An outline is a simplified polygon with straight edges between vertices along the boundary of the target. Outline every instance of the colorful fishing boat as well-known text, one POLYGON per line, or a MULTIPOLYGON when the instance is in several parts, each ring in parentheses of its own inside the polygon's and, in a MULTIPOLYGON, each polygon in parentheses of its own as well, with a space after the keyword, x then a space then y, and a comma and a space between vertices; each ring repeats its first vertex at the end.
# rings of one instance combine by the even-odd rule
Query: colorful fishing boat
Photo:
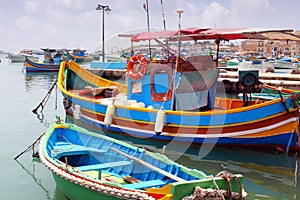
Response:
POLYGON ((65 59, 66 59, 65 52, 66 50, 61 50, 45 48, 41 48, 44 52, 44 57, 43 62, 41 62, 35 61, 29 58, 26 58, 24 62, 24 70, 26 70, 26 72, 55 72, 59 71, 59 67, 62 60, 65 59))
POLYGON ((218 71, 210 57, 192 58, 189 63, 193 63, 197 70, 189 71, 186 65, 178 68, 176 82, 176 90, 169 86, 172 81, 172 65, 151 63, 146 67, 153 72, 146 72, 140 80, 130 76, 126 85, 104 79, 91 73, 72 61, 62 62, 58 77, 58 86, 65 97, 64 104, 67 112, 84 123, 95 127, 135 137, 167 142, 173 141, 187 143, 229 146, 275 149, 281 148, 286 151, 298 149, 298 120, 299 110, 290 97, 268 101, 248 101, 246 106, 244 100, 228 98, 215 98, 216 83, 218 75, 218 71), (198 61, 206 63, 203 70, 198 61), (163 69, 169 72, 156 73, 163 69))
POLYGON ((86 55, 86 50, 78 49, 74 49, 72 52, 68 52, 67 58, 72 60, 78 63, 89 62, 90 62, 94 60, 93 56, 86 55))
POLYGON ((281 87, 277 87, 266 84, 264 84, 263 87, 262 91, 263 93, 272 94, 278 94, 279 92, 284 95, 300 94, 300 90, 289 89, 281 87))
POLYGON ((58 72, 59 70, 60 64, 48 63, 42 62, 38 62, 31 59, 27 57, 26 56, 24 63, 24 67, 27 73, 28 72, 58 72))
MULTIPOLYGON (((139 54, 132 56, 127 65, 127 80, 126 85, 104 79, 91 73, 72 61, 62 62, 58 77, 58 85, 65 98, 64 103, 67 112, 84 123, 88 125, 125 135, 168 143, 174 141, 188 144, 203 145, 216 145, 234 147, 242 147, 273 150, 281 149, 288 151, 298 149, 298 122, 299 108, 290 97, 268 101, 252 101, 247 98, 243 100, 228 98, 217 98, 217 85, 219 70, 211 57, 207 55, 182 57, 179 52, 177 56, 172 56, 168 59, 160 62, 148 62, 145 57, 139 54)), ((207 30, 193 28, 180 31, 146 32, 134 35, 130 40, 134 42, 162 38, 174 41, 174 37, 184 40, 210 39, 215 38, 217 42, 223 39, 227 40, 231 38, 264 37, 260 34, 256 37, 254 32, 248 33, 233 31, 213 29, 207 30)), ((258 78, 252 73, 244 73, 241 82, 246 94, 251 88, 258 88, 258 78)))
POLYGON ((300 90, 289 89, 281 87, 277 87, 266 84, 264 84, 262 90, 262 94, 272 96, 278 96, 276 97, 281 98, 285 97, 290 96, 293 101, 297 104, 300 105, 300 90))
POLYGON ((203 198, 212 197, 217 198, 246 199, 247 194, 244 190, 243 185, 243 176, 239 174, 234 175, 227 171, 222 171, 216 176, 209 176, 203 172, 197 169, 190 169, 169 159, 165 156, 159 153, 152 152, 109 137, 88 131, 73 124, 63 123, 59 120, 49 127, 40 141, 38 152, 41 161, 52 173, 57 186, 68 199, 76 200, 87 199, 91 200, 96 199, 134 199, 153 200, 157 199, 166 200, 192 199, 197 195, 203 198))

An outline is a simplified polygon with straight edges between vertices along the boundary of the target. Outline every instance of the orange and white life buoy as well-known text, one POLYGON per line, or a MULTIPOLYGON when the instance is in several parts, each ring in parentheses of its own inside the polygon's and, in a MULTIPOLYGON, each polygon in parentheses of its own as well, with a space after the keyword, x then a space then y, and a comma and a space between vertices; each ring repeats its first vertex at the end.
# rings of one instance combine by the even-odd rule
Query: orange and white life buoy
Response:
POLYGON ((142 56, 144 55, 138 54, 133 56, 132 56, 129 62, 127 62, 127 72, 130 78, 134 80, 138 80, 142 78, 146 72, 147 62, 145 57, 142 56), (133 71, 135 64, 139 64, 137 63, 141 64, 141 67, 139 71, 137 72, 135 72, 133 71))

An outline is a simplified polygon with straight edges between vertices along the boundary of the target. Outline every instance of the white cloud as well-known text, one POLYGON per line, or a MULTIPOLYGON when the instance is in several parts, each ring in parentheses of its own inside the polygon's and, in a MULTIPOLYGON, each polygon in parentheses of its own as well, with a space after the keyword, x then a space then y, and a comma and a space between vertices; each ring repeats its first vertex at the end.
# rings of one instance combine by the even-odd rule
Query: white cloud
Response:
POLYGON ((16 25, 19 29, 28 33, 34 33, 37 35, 42 34, 53 35, 58 33, 58 30, 54 27, 47 23, 42 22, 36 19, 31 18, 27 16, 24 16, 22 17, 16 21, 16 25), (33 31, 34 30, 36 31, 33 31))
POLYGON ((217 27, 221 27, 228 26, 230 22, 228 20, 230 17, 230 13, 229 9, 226 8, 220 4, 214 1, 215 2, 212 2, 206 7, 201 16, 201 22, 204 26, 208 27, 212 27, 216 26, 217 27))
MULTIPOLYGON (((63 45, 71 48, 75 45, 84 48, 93 48, 98 45, 101 39, 102 29, 102 14, 95 10, 98 4, 109 5, 112 10, 109 15, 105 14, 105 39, 109 39, 119 33, 130 32, 143 29, 145 31, 147 27, 146 11, 142 8, 146 0, 103 0, 100 2, 96 0, 30 0, 18 1, 0 0, 1 5, 0 10, 1 21, 0 34, 4 36, 0 38, 0 44, 4 50, 20 50, 26 47, 38 48, 42 46, 49 45, 55 48, 59 48, 63 45)), ((298 0, 292 0, 288 3, 280 0, 253 0, 249 1, 239 0, 222 0, 206 1, 184 0, 163 0, 167 29, 178 29, 178 15, 176 11, 179 8, 184 10, 182 17, 182 28, 195 27, 214 27, 215 25, 220 28, 233 27, 252 27, 257 26, 269 28, 271 27, 300 29, 297 19, 300 17, 298 10, 300 3, 298 0)), ((149 0, 150 22, 151 29, 158 28, 163 29, 163 25, 162 8, 159 0, 149 0)), ((114 39, 113 45, 118 46, 114 39)))
POLYGON ((35 0, 28 0, 24 1, 24 10, 26 14, 29 14, 34 13, 38 11, 39 11, 40 5, 41 5, 41 1, 35 0))

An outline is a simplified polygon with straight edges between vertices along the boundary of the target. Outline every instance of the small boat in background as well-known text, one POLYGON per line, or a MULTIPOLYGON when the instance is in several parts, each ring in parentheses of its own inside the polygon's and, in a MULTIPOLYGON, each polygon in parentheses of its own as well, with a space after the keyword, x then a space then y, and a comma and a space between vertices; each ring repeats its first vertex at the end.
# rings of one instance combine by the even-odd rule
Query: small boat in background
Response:
POLYGON ((299 62, 297 58, 291 57, 284 57, 280 59, 280 62, 285 63, 298 63, 299 62))
POLYGON ((227 61, 227 66, 236 66, 240 64, 240 61, 236 58, 234 58, 227 61))
POLYGON ((33 60, 32 60, 29 58, 27 56, 24 62, 24 68, 26 72, 55 72, 59 71, 60 64, 54 64, 41 62, 37 62, 33 60))
POLYGON ((262 93, 266 95, 272 96, 276 95, 280 97, 277 98, 283 98, 290 97, 299 107, 300 103, 300 90, 287 89, 285 88, 272 86, 267 84, 264 84, 262 89, 262 93))
POLYGON ((65 49, 56 49, 42 48, 42 49, 44 52, 44 56, 43 63, 48 64, 54 64, 59 65, 63 59, 66 59, 66 52, 69 50, 65 49))
POLYGON ((62 50, 52 49, 46 48, 42 48, 42 49, 44 52, 44 57, 43 62, 39 62, 31 59, 27 57, 26 58, 24 62, 24 66, 23 70, 24 70, 27 72, 55 72, 59 71, 60 64, 62 59, 63 59, 64 53, 64 51, 62 50))
POLYGON ((70 52, 68 52, 67 57, 68 61, 70 59, 78 63, 89 62, 90 62, 95 59, 94 58, 93 56, 86 55, 86 50, 79 49, 75 49, 70 52))
POLYGON ((261 60, 256 59, 252 60, 252 63, 253 65, 262 64, 262 60, 261 60))
POLYGON ((11 53, 9 53, 7 57, 9 60, 9 61, 13 63, 18 62, 24 62, 26 57, 27 57, 33 60, 37 61, 39 60, 39 56, 37 55, 33 55, 33 51, 31 50, 21 50, 19 54, 11 53))
POLYGON ((288 57, 284 57, 279 60, 277 60, 272 64, 274 65, 274 69, 297 69, 298 67, 299 62, 297 58, 288 57))
POLYGON ((40 62, 30 59, 31 58, 26 58, 24 62, 24 70, 27 72, 55 72, 59 71, 60 64, 62 60, 65 60, 69 57, 67 57, 69 49, 56 49, 44 48, 40 48, 43 50, 44 54, 44 58, 42 62, 40 62))
POLYGON ((69 199, 76 200, 87 199, 91 200, 106 199, 116 199, 171 200, 191 199, 195 195, 203 198, 210 197, 210 198, 231 197, 231 199, 246 199, 247 194, 244 190, 243 185, 243 176, 239 174, 235 175, 227 171, 223 171, 214 176, 209 176, 203 172, 197 169, 191 169, 175 162, 171 160, 162 154, 152 152, 106 136, 88 131, 73 124, 63 123, 59 120, 49 127, 40 141, 38 153, 41 161, 52 173, 57 186, 64 194, 69 199))

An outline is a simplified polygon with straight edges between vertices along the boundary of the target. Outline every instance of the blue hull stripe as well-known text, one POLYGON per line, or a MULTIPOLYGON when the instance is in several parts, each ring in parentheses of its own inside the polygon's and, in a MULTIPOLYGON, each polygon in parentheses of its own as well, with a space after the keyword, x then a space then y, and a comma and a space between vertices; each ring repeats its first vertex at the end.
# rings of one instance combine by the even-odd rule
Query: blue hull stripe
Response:
MULTIPOLYGON (((230 145, 249 146, 254 145, 252 146, 259 145, 272 145, 277 146, 275 145, 287 146, 290 138, 292 137, 292 141, 290 145, 290 148, 297 147, 297 133, 289 132, 274 136, 263 137, 251 138, 235 138, 229 137, 209 138, 194 138, 178 136, 175 137, 171 136, 162 135, 158 136, 153 132, 153 134, 146 132, 133 130, 129 128, 122 128, 115 126, 105 126, 105 125, 88 118, 81 116, 80 121, 91 126, 105 130, 129 135, 135 137, 154 140, 169 141, 173 140, 177 142, 190 143, 197 143, 201 144, 203 143, 207 144, 230 145)), ((69 110, 71 113, 73 111, 69 110)))

